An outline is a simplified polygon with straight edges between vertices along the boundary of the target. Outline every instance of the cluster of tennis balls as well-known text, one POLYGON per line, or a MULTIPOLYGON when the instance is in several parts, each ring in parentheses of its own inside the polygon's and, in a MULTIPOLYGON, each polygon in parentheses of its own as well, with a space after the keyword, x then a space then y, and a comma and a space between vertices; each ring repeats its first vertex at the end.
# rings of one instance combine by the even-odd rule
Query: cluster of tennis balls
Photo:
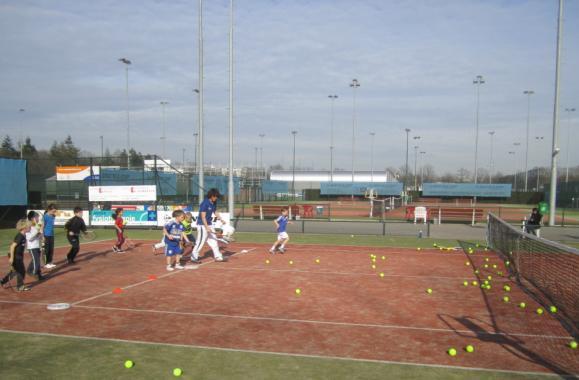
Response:
MULTIPOLYGON (((135 363, 131 360, 126 360, 124 364, 125 368, 130 369, 134 367, 135 363)), ((176 377, 180 377, 183 373, 183 372, 181 368, 174 368, 173 371, 173 375, 176 377)))
MULTIPOLYGON (((456 356, 458 352, 457 351, 455 348, 452 347, 447 350, 448 355, 452 356, 452 357, 456 356)), ((463 349, 468 353, 473 353, 475 350, 474 346, 470 345, 468 345, 463 349)))

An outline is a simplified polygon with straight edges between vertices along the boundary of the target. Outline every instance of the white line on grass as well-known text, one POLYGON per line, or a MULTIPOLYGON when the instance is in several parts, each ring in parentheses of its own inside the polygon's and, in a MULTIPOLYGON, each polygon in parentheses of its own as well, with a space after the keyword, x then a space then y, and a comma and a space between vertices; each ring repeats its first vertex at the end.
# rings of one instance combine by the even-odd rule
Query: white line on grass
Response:
MULTIPOLYGON (((119 288, 123 290, 132 288, 144 284, 174 275, 181 273, 190 272, 185 270, 177 270, 158 276, 156 280, 150 279, 142 281, 119 288)), ((100 294, 71 303, 71 306, 76 306, 82 303, 90 301, 112 294, 113 292, 109 291, 100 294)), ((196 266, 199 267, 210 264, 216 261, 207 261, 196 266)), ((244 253, 249 253, 257 248, 250 248, 248 249, 243 249, 244 253)), ((239 251, 228 257, 232 257, 241 253, 241 251, 239 251)))
MULTIPOLYGON (((385 364, 418 367, 436 368, 452 370, 474 371, 485 372, 495 372, 520 375, 529 375, 551 377, 568 377, 551 373, 508 370, 489 368, 454 366, 433 364, 425 364, 409 362, 403 362, 373 359, 366 359, 346 357, 315 355, 254 350, 193 345, 169 343, 164 343, 144 341, 137 341, 121 339, 96 337, 33 332, 13 330, 8 330, 0 329, 0 332, 5 333, 51 337, 85 340, 89 340, 120 343, 159 346, 180 348, 199 349, 224 352, 230 352, 288 357, 295 357, 312 359, 331 360, 349 361, 367 363, 385 364)), ((574 374, 569 377, 577 376, 579 374, 574 374)))

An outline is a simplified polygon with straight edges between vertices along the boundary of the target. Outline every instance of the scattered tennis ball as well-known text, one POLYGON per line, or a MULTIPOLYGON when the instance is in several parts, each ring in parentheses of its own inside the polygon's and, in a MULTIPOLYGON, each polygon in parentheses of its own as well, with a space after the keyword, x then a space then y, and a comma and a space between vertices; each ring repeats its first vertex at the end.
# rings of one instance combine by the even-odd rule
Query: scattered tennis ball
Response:
POLYGON ((507 266, 511 265, 510 264, 510 261, 506 261, 505 264, 507 266))
POLYGON ((133 367, 134 366, 134 362, 131 360, 126 360, 124 364, 125 368, 129 369, 133 367))
POLYGON ((466 261, 468 262, 465 262, 465 264, 466 266, 470 266, 470 262, 466 261))
POLYGON ((509 255, 513 256, 511 255, 513 254, 512 251, 511 252, 510 250, 509 255))
POLYGON ((381 257, 382 260, 386 260, 386 257, 384 256, 381 257))
POLYGON ((492 276, 490 275, 488 275, 487 278, 489 281, 492 280, 492 276))
POLYGON ((372 267, 372 269, 376 269, 376 265, 373 264, 372 267))
POLYGON ((525 302, 521 302, 519 305, 519 307, 523 309, 526 308, 526 304, 525 302))
POLYGON ((544 312, 545 311, 541 308, 538 308, 536 311, 538 315, 542 315, 544 312))
POLYGON ((297 288, 295 291, 296 294, 299 295, 301 294, 301 289, 297 288))
POLYGON ((497 265, 495 264, 492 265, 493 269, 497 269, 497 265))
POLYGON ((484 268, 488 268, 490 266, 488 264, 484 264, 484 268))
POLYGON ((572 349, 577 349, 578 347, 578 343, 576 341, 572 341, 569 343, 569 347, 572 349))
POLYGON ((429 294, 432 294, 433 292, 434 291, 430 288, 429 288, 425 291, 429 294))
POLYGON ((456 356, 457 352, 455 348, 451 348, 449 349, 448 349, 447 353, 449 354, 447 355, 454 356, 452 357, 456 356))
POLYGON ((511 289, 509 285, 504 285, 503 289, 507 292, 510 292, 511 289))
POLYGON ((487 285, 489 284, 489 281, 488 280, 484 280, 484 284, 487 285))
POLYGON ((439 247, 440 252, 441 251, 445 249, 443 247, 439 247))
POLYGON ((385 275, 382 271, 380 274, 380 278, 381 276, 383 278, 385 275))
POLYGON ((183 372, 182 369, 178 368, 175 368, 173 371, 173 375, 177 377, 180 377, 181 376, 183 372))
POLYGON ((556 306, 550 306, 549 311, 552 313, 557 313, 558 310, 556 306))
POLYGON ((485 246, 484 251, 488 251, 488 247, 487 249, 485 246))
POLYGON ((293 260, 290 260, 289 263, 289 265, 293 265, 294 261, 293 263, 293 260))
POLYGON ((486 259, 485 257, 485 261, 488 262, 491 260, 487 257, 486 259))
POLYGON ((316 259, 315 261, 318 265, 320 263, 320 259, 316 259))
POLYGON ((508 296, 504 296, 503 299, 504 302, 507 303, 511 300, 510 299, 508 296))
POLYGON ((437 243, 433 243, 433 247, 437 247, 437 243))
POLYGON ((470 345, 467 345, 465 348, 466 352, 470 353, 474 352, 474 346, 470 345))
POLYGON ((268 259, 264 262, 267 264, 271 263, 270 262, 270 260, 268 259))
POLYGON ((474 273, 477 274, 481 273, 480 272, 477 268, 474 273))
POLYGON ((370 260, 374 263, 377 261, 375 257, 370 260))
POLYGON ((468 285, 468 281, 464 281, 463 284, 466 288, 468 285))
POLYGON ((354 235, 351 235, 351 238, 354 238, 354 235))
POLYGON ((476 281, 472 281, 472 285, 474 286, 478 286, 478 282, 476 281))
POLYGON ((487 284, 486 287, 487 290, 491 290, 491 285, 489 284, 487 284))
POLYGON ((475 246, 477 247, 475 248, 479 248, 480 246, 481 245, 477 243, 475 246))
POLYGON ((418 249, 416 250, 421 251, 421 248, 419 247, 416 248, 418 249))

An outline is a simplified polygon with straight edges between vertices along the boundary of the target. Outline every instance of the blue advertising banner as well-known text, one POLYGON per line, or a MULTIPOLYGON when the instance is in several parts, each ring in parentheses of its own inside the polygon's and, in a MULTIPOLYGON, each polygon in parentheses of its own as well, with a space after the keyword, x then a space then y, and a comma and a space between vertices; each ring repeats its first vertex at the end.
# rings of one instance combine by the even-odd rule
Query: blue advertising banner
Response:
POLYGON ((364 195, 367 189, 374 189, 379 196, 400 196, 403 188, 403 184, 399 182, 385 182, 381 183, 365 182, 356 182, 353 184, 350 182, 321 182, 321 195, 364 195))
MULTIPOLYGON (((117 169, 103 168, 100 174, 99 186, 113 186, 136 185, 156 185, 155 172, 138 170, 117 169)), ((177 194, 177 178, 176 173, 171 173, 157 172, 160 186, 157 186, 157 195, 172 196, 177 194)))
MULTIPOLYGON (((124 221, 127 226, 157 226, 157 215, 156 211, 147 211, 125 210, 122 216, 124 221)), ((94 210, 90 212, 90 224, 94 226, 110 226, 114 225, 114 221, 112 217, 113 210, 94 210)))
MULTIPOLYGON (((212 188, 215 188, 219 190, 220 194, 227 195, 228 191, 228 186, 229 176, 204 176, 204 186, 206 190, 205 192, 212 188)), ((240 193, 240 177, 233 177, 234 193, 236 195, 240 193)), ((192 177, 191 188, 193 189, 198 189, 197 177, 192 177)))
POLYGON ((19 206, 28 204, 27 197, 28 188, 27 187, 27 164, 25 160, 17 160, 0 158, 0 179, 0 206, 8 205, 9 206, 19 206))
POLYGON ((511 196, 512 186, 511 184, 483 184, 463 183, 425 183, 423 186, 422 196, 449 196, 456 197, 460 196, 467 197, 482 197, 507 198, 511 196))

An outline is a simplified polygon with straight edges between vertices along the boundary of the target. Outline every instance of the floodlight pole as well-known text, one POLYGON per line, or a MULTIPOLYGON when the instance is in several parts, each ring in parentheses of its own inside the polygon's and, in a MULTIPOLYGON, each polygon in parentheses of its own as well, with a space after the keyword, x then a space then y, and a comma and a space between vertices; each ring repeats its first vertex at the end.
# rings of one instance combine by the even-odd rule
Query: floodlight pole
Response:
POLYGON ((23 159, 23 148, 24 144, 23 139, 23 121, 24 117, 25 109, 21 108, 19 109, 20 133, 20 142, 19 140, 20 159, 23 159))
POLYGON ((516 177, 517 169, 516 156, 516 152, 512 151, 509 151, 508 153, 509 155, 513 155, 513 160, 515 163, 515 167, 513 183, 513 191, 516 190, 516 177))
POLYGON ((556 58, 555 81, 554 109, 553 114, 552 152, 551 169, 550 197, 549 202, 550 209, 549 212, 549 226, 555 226, 556 203, 557 181, 557 159, 559 151, 560 151, 558 138, 559 116, 559 101, 560 59, 561 43, 563 24, 563 0, 559 0, 558 28, 557 33, 556 58))
MULTIPOLYGON (((479 120, 480 90, 480 86, 485 83, 484 79, 481 75, 477 75, 473 83, 476 87, 476 106, 475 129, 475 148, 474 171, 474 183, 476 186, 478 179, 478 146, 479 124, 479 120)), ((476 196, 475 199, 476 202, 476 196)))
MULTIPOLYGON (((515 155, 515 169, 516 167, 515 174, 515 183, 518 184, 517 180, 518 178, 518 174, 519 164, 517 156, 515 155)), ((512 144, 514 145, 515 154, 518 150, 518 148, 521 144, 520 142, 516 142, 512 144)))
POLYGON ((330 143, 330 181, 333 182, 333 160, 334 138, 334 102, 338 97, 338 95, 328 95, 328 97, 331 101, 331 116, 330 143))
POLYGON ((406 154, 405 169, 405 173, 403 187, 404 203, 406 206, 407 201, 406 200, 407 187, 408 171, 408 159, 409 139, 409 135, 410 129, 406 128, 405 130, 406 134, 406 154))
POLYGON ((234 53, 233 49, 234 17, 234 0, 230 0, 230 10, 229 53, 229 85, 230 89, 229 94, 229 101, 230 105, 229 110, 229 155, 228 188, 228 210, 231 222, 234 217, 234 202, 235 196, 233 176, 234 167, 233 162, 234 127, 234 101, 233 97, 234 93, 234 85, 233 87, 234 80, 233 76, 234 72, 234 53))
POLYGON ((356 90, 360 85, 357 79, 353 79, 350 85, 353 90, 353 113, 352 136, 352 175, 351 182, 352 180, 351 189, 351 199, 354 200, 354 173, 355 167, 354 169, 355 157, 355 141, 356 119, 356 90))
POLYGON ((164 161, 166 158, 166 128, 165 111, 165 107, 169 103, 165 101, 161 101, 160 104, 162 108, 162 123, 163 121, 162 128, 162 138, 161 136, 162 144, 162 154, 164 161))
POLYGON ((129 101, 129 81, 128 79, 129 65, 131 65, 131 61, 125 58, 121 58, 117 60, 124 64, 125 64, 126 80, 126 103, 127 125, 127 168, 130 168, 130 151, 131 147, 130 138, 130 124, 129 101))
POLYGON ((421 174, 421 184, 423 187, 424 181, 424 176, 423 178, 424 170, 424 160, 422 156, 426 154, 426 152, 425 151, 421 151, 419 152, 420 156, 420 160, 421 174))
POLYGON ((204 199, 204 152, 203 148, 204 140, 203 109, 203 98, 204 94, 203 87, 204 83, 203 72, 203 0, 199 0, 198 5, 198 36, 199 40, 198 53, 199 85, 198 108, 198 123, 199 127, 198 146, 199 154, 198 161, 199 169, 198 167, 199 203, 204 199))
MULTIPOLYGON (((417 180, 417 149, 420 148, 416 145, 415 147, 414 145, 415 153, 415 159, 414 176, 414 189, 416 192, 417 180)), ((413 140, 420 140, 421 138, 421 136, 415 136, 414 135, 413 140)), ((418 143, 417 141, 416 143, 418 143)))
MULTIPOLYGON (((540 165, 537 165, 537 184, 536 189, 537 193, 539 191, 539 187, 540 169, 540 165)), ((544 136, 537 136, 535 137, 536 141, 540 143, 544 138, 544 136)))
POLYGON ((371 140, 371 181, 373 184, 374 180, 374 142, 375 132, 370 132, 371 140))
POLYGON ((296 142, 296 138, 297 130, 296 132, 295 130, 291 132, 293 136, 293 149, 292 178, 292 196, 295 202, 295 158, 296 142))

